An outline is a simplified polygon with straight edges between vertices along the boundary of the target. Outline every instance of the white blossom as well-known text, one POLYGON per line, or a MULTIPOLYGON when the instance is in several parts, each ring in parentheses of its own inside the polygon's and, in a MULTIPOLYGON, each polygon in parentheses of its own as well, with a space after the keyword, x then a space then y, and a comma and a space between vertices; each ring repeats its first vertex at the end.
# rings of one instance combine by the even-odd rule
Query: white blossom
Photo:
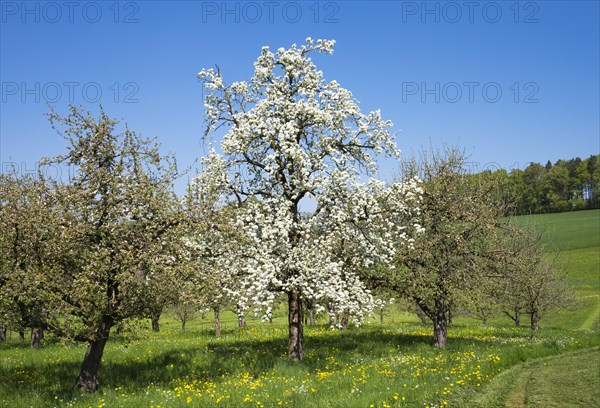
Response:
POLYGON ((352 94, 335 81, 327 82, 308 56, 313 53, 333 54, 334 40, 314 40, 309 37, 304 45, 278 49, 275 53, 265 46, 254 64, 254 75, 250 81, 225 84, 218 70, 202 70, 199 74, 206 88, 205 113, 209 132, 221 126, 228 126, 221 144, 223 157, 213 152, 204 160, 205 170, 197 179, 202 195, 221 205, 236 205, 234 226, 248 240, 221 260, 222 267, 237 273, 236 284, 226 290, 243 304, 266 316, 270 315, 276 294, 295 290, 316 303, 320 311, 326 303, 333 303, 338 310, 348 310, 358 323, 373 309, 373 297, 358 277, 357 270, 378 263, 390 264, 398 245, 409 245, 408 228, 418 230, 418 208, 421 192, 418 180, 389 185, 372 178, 366 183, 358 182, 362 172, 373 175, 377 170, 376 155, 399 155, 390 130, 392 122, 383 120, 379 111, 363 114, 352 94), (310 199, 317 203, 314 211, 303 213, 300 207, 303 199, 310 199), (211 197, 210 192, 219 191, 221 198, 211 197))

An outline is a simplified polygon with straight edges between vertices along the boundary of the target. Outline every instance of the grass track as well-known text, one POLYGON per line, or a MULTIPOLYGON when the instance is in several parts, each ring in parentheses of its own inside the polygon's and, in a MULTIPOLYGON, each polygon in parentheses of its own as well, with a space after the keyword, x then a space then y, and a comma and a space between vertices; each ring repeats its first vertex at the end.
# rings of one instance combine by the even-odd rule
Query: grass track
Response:
POLYGON ((483 389, 481 394, 469 402, 469 406, 476 408, 516 408, 529 407, 533 408, 552 407, 595 407, 600 406, 600 349, 596 347, 567 353, 562 355, 543 358, 522 364, 501 373, 489 384, 483 389))

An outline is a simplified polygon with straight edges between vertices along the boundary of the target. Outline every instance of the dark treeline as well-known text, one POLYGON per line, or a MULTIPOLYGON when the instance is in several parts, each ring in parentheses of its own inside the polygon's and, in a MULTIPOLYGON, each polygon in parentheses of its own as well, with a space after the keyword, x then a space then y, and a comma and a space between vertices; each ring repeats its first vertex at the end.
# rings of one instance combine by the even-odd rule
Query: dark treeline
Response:
POLYGON ((507 202, 511 203, 508 215, 518 215, 569 211, 600 208, 600 169, 599 165, 600 155, 592 155, 586 159, 576 158, 568 160, 559 160, 554 164, 549 161, 544 165, 532 162, 524 169, 514 169, 509 172, 503 169, 492 172, 487 171, 479 174, 497 177, 499 182, 504 186, 503 191, 507 202))

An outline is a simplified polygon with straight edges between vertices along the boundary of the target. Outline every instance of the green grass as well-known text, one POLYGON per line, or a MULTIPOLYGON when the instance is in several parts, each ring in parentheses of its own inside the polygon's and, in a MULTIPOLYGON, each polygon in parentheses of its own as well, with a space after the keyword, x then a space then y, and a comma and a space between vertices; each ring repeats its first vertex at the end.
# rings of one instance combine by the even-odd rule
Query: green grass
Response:
POLYGON ((531 407, 535 408, 558 407, 587 407, 600 406, 600 377, 599 372, 600 352, 598 348, 570 352, 563 355, 538 359, 515 367, 500 374, 475 397, 468 402, 470 407, 503 408, 531 407))
POLYGON ((32 350, 18 342, 15 335, 0 347, 0 407, 174 407, 193 406, 260 407, 281 406, 304 407, 383 407, 502 406, 506 403, 536 406, 565 406, 558 397, 566 394, 571 401, 592 406, 598 405, 598 395, 588 391, 598 386, 600 310, 599 301, 600 230, 599 223, 600 211, 583 211, 574 213, 518 217, 517 222, 549 227, 544 236, 560 254, 560 262, 568 272, 568 280, 576 289, 582 305, 576 310, 547 315, 542 321, 539 340, 529 341, 527 327, 517 330, 507 318, 493 319, 494 327, 481 326, 472 318, 458 316, 449 332, 448 349, 439 351, 430 346, 431 326, 418 324, 415 316, 396 310, 387 316, 384 326, 374 323, 344 331, 329 330, 321 319, 315 327, 306 327, 306 359, 300 363, 289 363, 286 358, 286 328, 283 307, 277 312, 273 326, 250 318, 247 331, 238 331, 235 314, 223 313, 224 336, 218 340, 212 336, 211 316, 190 322, 187 331, 182 332, 177 321, 167 314, 161 321, 161 333, 150 332, 148 321, 133 324, 123 335, 112 335, 107 346, 100 374, 102 387, 96 394, 82 395, 73 388, 86 345, 60 342, 48 336, 42 349, 32 350))
POLYGON ((564 213, 521 216, 515 217, 516 224, 543 230, 543 240, 554 250, 559 250, 563 251, 581 248, 600 248, 600 210, 589 210, 585 211, 568 212, 564 213))
POLYGON ((0 349, 0 406, 29 406, 124 407, 228 406, 260 406, 333 407, 406 406, 410 407, 443 406, 461 393, 480 388, 500 372, 520 362, 595 345, 598 341, 593 334, 575 336, 569 331, 546 330, 540 340, 531 343, 526 329, 455 325, 450 332, 449 346, 445 351, 430 347, 430 326, 410 323, 400 324, 370 325, 345 331, 332 331, 323 326, 306 327, 306 359, 301 363, 289 363, 285 356, 286 328, 282 325, 272 326, 253 321, 247 331, 228 330, 221 339, 216 339, 197 322, 185 333, 174 327, 175 323, 168 319, 161 333, 153 333, 146 327, 137 329, 137 337, 127 339, 115 335, 108 344, 101 373, 102 390, 92 395, 82 395, 72 388, 85 346, 50 343, 40 350, 32 350, 13 339, 0 349))
POLYGON ((562 251, 559 256, 559 263, 567 272, 567 279, 568 283, 574 286, 580 303, 575 311, 571 311, 564 310, 548 316, 545 323, 552 326, 573 329, 589 330, 597 323, 600 317, 600 248, 589 247, 562 251))
POLYGON ((559 265, 567 272, 567 280, 576 290, 580 303, 575 311, 563 311, 549 315, 542 320, 541 325, 571 329, 577 329, 588 330, 598 325, 600 317, 600 210, 590 210, 553 214, 547 214, 515 217, 515 221, 520 225, 540 229, 543 233, 543 239, 552 253, 548 256, 554 256, 558 254, 559 265))
MULTIPOLYGON (((583 331, 597 336, 600 329, 600 210, 516 217, 516 222, 521 225, 541 229, 543 233, 543 239, 553 253, 548 256, 559 255, 559 264, 567 273, 567 280, 576 290, 580 304, 575 311, 564 310, 547 316, 541 323, 542 327, 551 327, 572 330, 576 338, 583 331)), ((491 384, 487 386, 484 393, 471 400, 464 396, 457 405, 461 406, 498 407, 525 407, 599 406, 600 402, 600 354, 597 349, 534 361, 529 364, 522 364, 497 376, 491 384)))

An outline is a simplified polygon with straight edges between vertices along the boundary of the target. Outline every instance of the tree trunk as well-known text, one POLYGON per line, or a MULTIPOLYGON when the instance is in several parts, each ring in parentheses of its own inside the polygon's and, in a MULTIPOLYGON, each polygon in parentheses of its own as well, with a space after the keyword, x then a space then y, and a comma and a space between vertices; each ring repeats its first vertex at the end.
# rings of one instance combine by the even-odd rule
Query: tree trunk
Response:
POLYGON ((288 292, 288 319, 289 331, 288 354, 289 361, 299 361, 303 359, 304 355, 303 317, 303 308, 300 290, 293 289, 288 292))
POLYGON ((504 312, 509 318, 515 322, 516 327, 521 327, 521 316, 520 309, 517 307, 515 307, 514 310, 514 316, 509 312, 508 311, 504 311, 504 312))
POLYGON ((330 302, 328 305, 329 323, 330 327, 333 327, 335 324, 335 316, 333 304, 330 302))
POLYGON ((442 301, 436 301, 436 313, 434 317, 434 326, 433 343, 435 347, 441 348, 445 348, 447 339, 447 330, 446 309, 442 301))
POLYGON ((239 329, 245 329, 246 327, 246 322, 245 315, 243 314, 239 314, 238 317, 238 323, 239 329))
POLYGON ((4 343, 6 341, 7 337, 7 327, 4 325, 0 325, 0 343, 4 343))
POLYGON ((485 307, 486 306, 482 306, 480 307, 476 307, 477 313, 477 314, 480 318, 482 323, 482 325, 487 325, 489 317, 492 316, 492 310, 485 307))
POLYGON ((215 336, 217 337, 221 337, 221 330, 220 313, 220 309, 218 306, 214 306, 216 307, 213 307, 214 319, 214 324, 215 336))
POLYGON ((40 348, 41 346, 41 342, 44 337, 44 333, 42 328, 32 328, 31 331, 31 335, 30 342, 31 348, 40 348))
POLYGON ((76 381, 76 387, 81 390, 87 392, 93 392, 97 389, 99 384, 98 379, 98 373, 105 346, 113 323, 113 319, 105 316, 96 333, 96 339, 89 342, 84 359, 82 364, 80 373, 76 381))
POLYGON ((20 328, 19 331, 19 336, 21 343, 25 343, 25 333, 24 329, 20 328))
POLYGON ((314 307, 314 303, 312 300, 306 302, 306 309, 307 309, 309 313, 307 313, 309 314, 304 316, 304 321, 305 325, 311 325, 311 326, 315 324, 314 307))
POLYGON ((447 327, 452 327, 453 321, 452 307, 448 306, 447 311, 447 327))
POLYGON ((182 327, 181 325, 182 331, 185 331, 187 319, 185 318, 184 317, 181 321, 182 323, 182 327))
POLYGON ((531 332, 530 333, 530 337, 531 339, 535 339, 537 335, 537 332, 539 327, 539 323, 540 317, 539 312, 535 311, 530 313, 531 320, 531 324, 530 328, 531 332))
POLYGON ((342 313, 341 320, 341 325, 342 329, 346 330, 349 322, 349 313, 350 313, 348 309, 344 309, 342 313))
POLYGON ((159 332, 160 330, 160 328, 159 321, 162 310, 152 311, 151 315, 152 331, 155 332, 159 332))

